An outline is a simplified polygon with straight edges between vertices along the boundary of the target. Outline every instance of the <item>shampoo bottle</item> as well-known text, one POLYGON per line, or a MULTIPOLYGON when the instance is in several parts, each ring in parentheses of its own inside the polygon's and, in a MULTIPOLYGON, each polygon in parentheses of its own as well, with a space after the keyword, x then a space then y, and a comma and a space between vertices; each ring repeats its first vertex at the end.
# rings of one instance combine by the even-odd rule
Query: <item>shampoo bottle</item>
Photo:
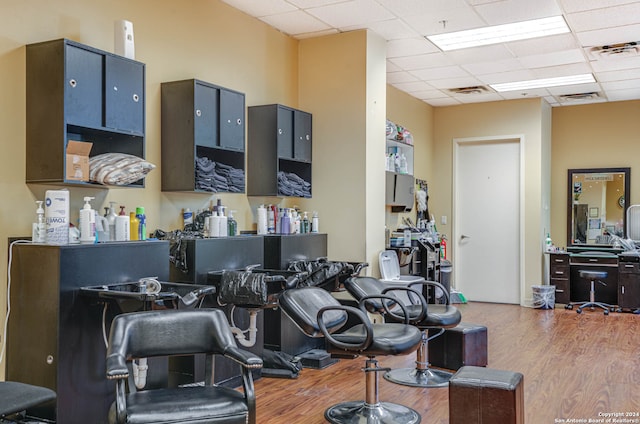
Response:
POLYGON ((107 214, 107 219, 109 234, 109 240, 111 241, 115 241, 116 219, 118 215, 116 212, 115 207, 115 202, 109 202, 110 206, 108 216, 107 214))
POLYGON ((312 225, 311 232, 316 233, 320 232, 319 231, 319 219, 317 211, 315 211, 313 212, 312 221, 312 225))
POLYGON ((46 243, 46 226, 45 215, 43 207, 42 208, 43 201, 36 201, 37 205, 36 216, 36 221, 33 227, 32 242, 37 243, 46 243))
POLYGON ((290 232, 290 217, 288 213, 288 209, 283 212, 281 220, 280 229, 281 234, 289 234, 290 232))
POLYGON ((79 217, 80 231, 80 242, 84 244, 96 243, 95 220, 96 212, 91 208, 90 201, 95 197, 88 197, 88 196, 84 198, 85 203, 83 207, 80 211, 79 217))
POLYGON ((139 237, 139 222, 136 216, 135 212, 130 212, 129 220, 130 222, 129 228, 130 230, 130 237, 129 235, 130 240, 139 240, 138 235, 139 237))
POLYGON ((308 212, 305 211, 303 216, 301 228, 301 233, 309 233, 310 231, 310 222, 308 216, 308 212))
POLYGON ((224 214, 224 206, 219 206, 218 208, 219 220, 219 236, 222 237, 226 237, 228 234, 228 220, 226 216, 224 214))
POLYGON ((233 215, 235 211, 231 210, 230 212, 229 210, 229 214, 227 222, 228 230, 228 236, 233 236, 237 235, 237 222, 234 218, 233 215))
POLYGON ((268 212, 264 205, 260 205, 257 209, 257 234, 262 235, 267 234, 268 230, 268 212))

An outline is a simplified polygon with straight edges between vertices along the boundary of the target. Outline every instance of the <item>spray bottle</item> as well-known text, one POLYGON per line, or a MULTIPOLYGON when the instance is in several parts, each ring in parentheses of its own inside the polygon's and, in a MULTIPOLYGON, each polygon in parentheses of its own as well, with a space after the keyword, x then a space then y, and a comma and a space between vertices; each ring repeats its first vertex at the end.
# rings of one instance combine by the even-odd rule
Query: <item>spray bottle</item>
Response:
POLYGON ((138 240, 146 240, 146 219, 144 207, 136 207, 136 218, 138 221, 138 240))
POLYGON ((96 243, 95 221, 96 213, 91 207, 90 201, 95 197, 88 197, 84 197, 85 203, 79 214, 80 234, 80 242, 84 244, 96 243))

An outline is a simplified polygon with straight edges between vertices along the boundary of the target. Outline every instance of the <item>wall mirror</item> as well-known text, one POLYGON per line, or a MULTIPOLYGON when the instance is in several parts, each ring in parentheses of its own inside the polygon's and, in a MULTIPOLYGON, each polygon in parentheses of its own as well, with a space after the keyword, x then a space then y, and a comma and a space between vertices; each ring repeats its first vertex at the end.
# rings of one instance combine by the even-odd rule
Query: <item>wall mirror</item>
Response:
POLYGON ((611 234, 624 238, 626 234, 626 211, 630 202, 630 168, 596 168, 592 169, 568 169, 568 191, 567 226, 568 232, 567 245, 612 245, 611 234))

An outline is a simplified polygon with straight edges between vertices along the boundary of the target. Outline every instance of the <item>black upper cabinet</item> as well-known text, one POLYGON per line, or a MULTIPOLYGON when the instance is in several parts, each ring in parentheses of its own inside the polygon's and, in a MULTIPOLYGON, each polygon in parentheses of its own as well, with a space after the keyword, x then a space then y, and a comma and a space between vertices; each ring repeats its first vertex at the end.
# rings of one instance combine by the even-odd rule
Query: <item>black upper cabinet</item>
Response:
MULTIPOLYGON (((65 178, 66 143, 70 140, 93 142, 90 156, 106 153, 125 153, 145 158, 145 64, 103 51, 66 39, 60 39, 27 45, 26 52, 26 182, 45 183, 87 184, 86 182, 70 181, 65 178)), ((141 180, 131 186, 143 186, 145 180, 141 180)))
POLYGON ((267 105, 252 106, 248 108, 248 158, 251 165, 248 176, 247 195, 260 196, 311 197, 311 191, 312 123, 312 114, 278 104, 267 105))
POLYGON ((195 79, 161 83, 162 168, 162 191, 230 192, 245 193, 244 173, 245 127, 245 97, 242 93, 195 79))

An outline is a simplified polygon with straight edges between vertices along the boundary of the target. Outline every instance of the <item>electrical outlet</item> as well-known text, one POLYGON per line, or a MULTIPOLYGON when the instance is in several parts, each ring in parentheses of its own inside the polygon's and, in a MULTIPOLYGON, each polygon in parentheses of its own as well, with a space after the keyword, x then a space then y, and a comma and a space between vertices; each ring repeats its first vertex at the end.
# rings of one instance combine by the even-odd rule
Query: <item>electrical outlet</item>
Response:
POLYGON ((447 223, 447 216, 441 216, 441 223, 442 225, 446 225, 447 223))

